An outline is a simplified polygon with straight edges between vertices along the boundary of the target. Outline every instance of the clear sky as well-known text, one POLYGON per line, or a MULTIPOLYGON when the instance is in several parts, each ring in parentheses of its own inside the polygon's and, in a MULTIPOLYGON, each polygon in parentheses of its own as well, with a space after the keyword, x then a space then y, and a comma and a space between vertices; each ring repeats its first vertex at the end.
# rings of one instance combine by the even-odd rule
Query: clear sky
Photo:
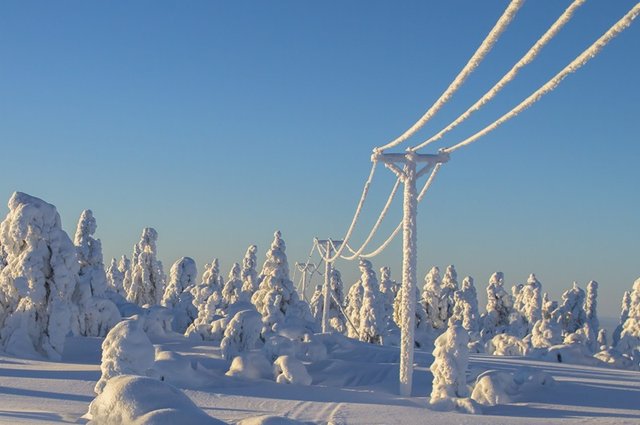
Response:
MULTIPOLYGON (((193 256, 200 268, 214 257, 219 257, 225 274, 251 243, 258 243, 260 263, 276 229, 282 230, 291 263, 306 260, 313 236, 340 238, 349 224, 369 168, 371 149, 390 141, 415 122, 450 83, 505 9, 508 1, 235 1, 37 2, 24 0, 0 2, 0 200, 18 189, 55 204, 70 235, 83 208, 94 210, 106 260, 130 252, 145 225, 159 230, 159 252, 167 270, 179 256, 193 256)), ((503 270, 508 284, 523 282, 532 271, 555 299, 576 280, 584 287, 589 279, 600 281, 600 315, 617 316, 622 293, 640 274, 638 245, 640 240, 639 109, 640 24, 636 22, 592 61, 543 100, 479 142, 454 154, 419 209, 419 283, 430 266, 454 263, 460 276, 472 275, 482 297, 490 273, 503 270)), ((589 0, 529 67, 491 103, 433 148, 448 146, 496 119, 550 78, 626 13, 636 1, 589 0)), ((538 0, 527 2, 492 51, 455 97, 412 141, 418 143, 454 119, 500 78, 567 7, 571 1, 538 0)), ((391 172, 380 167, 353 244, 363 241, 394 183, 391 172)), ((400 277, 400 238, 374 261, 374 266, 390 265, 395 279, 400 277)), ((398 201, 372 248, 385 238, 401 217, 398 201)), ((338 262, 348 286, 357 278, 355 263, 338 262)))

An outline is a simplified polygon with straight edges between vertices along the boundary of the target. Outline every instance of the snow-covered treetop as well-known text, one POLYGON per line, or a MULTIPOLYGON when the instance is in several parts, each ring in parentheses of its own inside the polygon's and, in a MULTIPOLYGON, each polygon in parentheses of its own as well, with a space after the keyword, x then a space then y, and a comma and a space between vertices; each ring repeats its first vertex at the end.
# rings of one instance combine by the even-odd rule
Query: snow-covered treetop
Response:
POLYGON ((504 276, 503 272, 494 272, 490 278, 489 283, 489 284, 498 285, 503 285, 504 281, 504 276))
POLYGON ((157 250, 157 245, 158 235, 157 231, 153 228, 148 227, 143 229, 143 230, 139 244, 143 251, 151 252, 155 253, 157 250))
POLYGON ((541 284, 536 277, 536 275, 532 273, 531 273, 528 278, 527 280, 527 284, 535 288, 541 288, 541 284))
POLYGON ((473 277, 469 276, 466 276, 463 280, 461 287, 462 290, 465 291, 470 290, 472 287, 475 292, 474 280, 473 277))
POLYGON ((80 266, 80 285, 86 286, 87 294, 98 295, 103 295, 106 289, 106 275, 104 269, 102 250, 100 239, 94 239, 93 235, 97 229, 97 224, 95 219, 91 210, 87 209, 82 212, 76 230, 74 241, 80 266))
POLYGON ((440 292, 441 281, 440 272, 438 267, 434 265, 429 271, 425 277, 424 291, 430 291, 436 293, 440 292))
POLYGON ((380 268, 380 278, 381 282, 391 281, 391 272, 390 267, 386 266, 384 266, 380 268))
POLYGON ((197 270, 195 261, 189 257, 182 257, 173 264, 170 270, 170 283, 175 285, 179 293, 183 292, 187 288, 195 284, 197 276, 197 270))
POLYGON ((450 265, 446 268, 444 277, 442 279, 442 286, 448 288, 454 289, 458 289, 457 274, 456 270, 454 265, 450 265))
POLYGON ((212 262, 205 265, 205 270, 203 274, 203 284, 207 286, 212 286, 219 287, 221 283, 219 262, 218 258, 214 258, 212 262))
POLYGON ((274 233, 274 239, 267 253, 266 258, 261 273, 262 276, 270 276, 278 278, 286 278, 288 281, 289 271, 287 258, 285 252, 287 248, 279 230, 274 233), (275 273, 281 274, 283 276, 276 276, 275 273))

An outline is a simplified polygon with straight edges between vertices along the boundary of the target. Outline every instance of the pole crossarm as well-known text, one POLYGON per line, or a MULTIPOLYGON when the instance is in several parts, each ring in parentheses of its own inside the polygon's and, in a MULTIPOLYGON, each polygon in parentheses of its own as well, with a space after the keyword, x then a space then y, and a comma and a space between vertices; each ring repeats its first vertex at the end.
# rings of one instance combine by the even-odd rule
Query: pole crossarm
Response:
POLYGON ((385 166, 391 170, 397 177, 404 181, 408 178, 407 171, 407 164, 411 163, 416 164, 424 164, 426 165, 415 173, 415 178, 418 178, 431 171, 436 164, 440 164, 448 162, 450 157, 447 152, 441 151, 437 154, 420 154, 410 149, 405 153, 384 153, 376 149, 371 157, 371 161, 376 161, 383 162, 385 166))

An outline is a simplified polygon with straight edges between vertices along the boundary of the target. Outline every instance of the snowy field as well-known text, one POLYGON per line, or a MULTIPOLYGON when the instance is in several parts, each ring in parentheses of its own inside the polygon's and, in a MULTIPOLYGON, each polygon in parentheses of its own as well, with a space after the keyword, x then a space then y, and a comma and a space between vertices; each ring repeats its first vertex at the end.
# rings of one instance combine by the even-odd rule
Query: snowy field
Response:
MULTIPOLYGON (((428 368, 433 359, 431 355, 417 351, 413 398, 397 397, 397 349, 356 343, 354 347, 334 352, 331 358, 308 367, 314 383, 310 386, 281 385, 269 380, 250 380, 223 376, 230 363, 221 359, 219 347, 177 339, 155 344, 159 348, 181 353, 189 360, 197 361, 202 369, 199 382, 185 382, 184 375, 166 378, 183 389, 194 402, 208 414, 231 424, 261 415, 276 415, 313 424, 483 424, 640 424, 640 372, 544 362, 515 357, 497 357, 480 354, 470 356, 470 375, 487 370, 512 371, 526 368, 551 373, 556 383, 549 388, 523 393, 510 403, 491 407, 483 407, 484 415, 470 415, 453 412, 439 412, 428 409, 427 397, 431 391, 431 375, 428 368)), ((95 395, 92 389, 100 376, 100 345, 102 338, 73 338, 68 338, 63 362, 34 361, 0 356, 0 423, 15 424, 85 423, 84 415, 95 395)))

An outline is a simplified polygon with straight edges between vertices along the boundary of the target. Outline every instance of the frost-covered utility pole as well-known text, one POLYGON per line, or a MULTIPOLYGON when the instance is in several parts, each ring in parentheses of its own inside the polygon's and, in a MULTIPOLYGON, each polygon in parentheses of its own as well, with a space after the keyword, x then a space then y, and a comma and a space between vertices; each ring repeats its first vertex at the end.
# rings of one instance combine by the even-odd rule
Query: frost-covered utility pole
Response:
POLYGON ((437 155, 431 154, 418 154, 409 149, 406 153, 383 153, 379 151, 374 151, 371 161, 382 161, 400 180, 404 184, 403 199, 403 253, 401 315, 401 345, 399 377, 400 385, 400 395, 405 396, 411 396, 414 353, 415 307, 417 248, 417 196, 416 183, 417 179, 431 170, 436 164, 448 162, 449 157, 448 153, 441 152, 437 155), (418 163, 425 165, 418 171, 418 163))
MULTIPOLYGON (((323 291, 323 304, 322 327, 322 332, 325 333, 329 331, 329 312, 331 296, 331 289, 330 285, 332 262, 325 260, 325 269, 323 291)), ((341 240, 334 240, 330 239, 324 240, 320 240, 316 239, 316 245, 325 247, 325 254, 326 258, 331 258, 333 248, 339 249, 343 241, 341 240)))
POLYGON ((317 270, 317 266, 312 263, 304 263, 296 262, 295 266, 296 266, 297 270, 302 273, 302 283, 301 288, 302 298, 307 301, 306 293, 307 271, 312 273, 317 270))

